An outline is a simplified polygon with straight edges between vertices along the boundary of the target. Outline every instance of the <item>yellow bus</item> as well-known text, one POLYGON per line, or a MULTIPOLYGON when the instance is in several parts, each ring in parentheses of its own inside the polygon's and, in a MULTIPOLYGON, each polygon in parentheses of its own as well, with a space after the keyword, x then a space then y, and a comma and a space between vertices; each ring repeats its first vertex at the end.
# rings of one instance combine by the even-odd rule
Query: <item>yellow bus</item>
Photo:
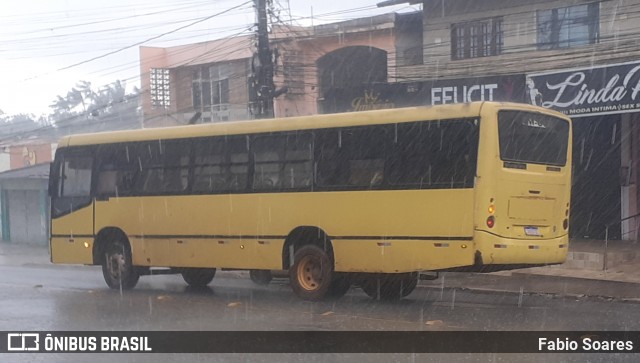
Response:
POLYGON ((461 270, 488 271, 526 266, 563 263, 567 255, 571 164, 571 120, 561 114, 525 104, 481 102, 473 103, 199 125, 67 136, 60 141, 50 173, 51 219, 50 251, 52 263, 101 265, 106 283, 111 288, 133 289, 139 277, 159 268, 182 275, 190 286, 207 286, 218 268, 248 270, 263 278, 271 270, 287 270, 293 291, 303 299, 316 300, 329 296, 341 296, 354 284, 376 299, 406 297, 416 286, 419 271, 461 270))

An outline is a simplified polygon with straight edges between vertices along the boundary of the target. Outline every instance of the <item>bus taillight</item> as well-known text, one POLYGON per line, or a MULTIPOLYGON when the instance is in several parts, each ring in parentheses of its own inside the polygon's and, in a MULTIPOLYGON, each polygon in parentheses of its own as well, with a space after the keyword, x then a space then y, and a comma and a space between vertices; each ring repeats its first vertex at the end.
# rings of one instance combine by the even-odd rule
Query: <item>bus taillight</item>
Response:
POLYGON ((489 216, 487 219, 486 223, 489 228, 493 228, 495 224, 495 220, 494 216, 489 216))
POLYGON ((490 215, 489 216, 487 219, 486 223, 489 228, 493 228, 495 224, 495 219, 494 214, 496 210, 494 203, 494 199, 492 197, 490 200, 490 203, 487 209, 490 215))

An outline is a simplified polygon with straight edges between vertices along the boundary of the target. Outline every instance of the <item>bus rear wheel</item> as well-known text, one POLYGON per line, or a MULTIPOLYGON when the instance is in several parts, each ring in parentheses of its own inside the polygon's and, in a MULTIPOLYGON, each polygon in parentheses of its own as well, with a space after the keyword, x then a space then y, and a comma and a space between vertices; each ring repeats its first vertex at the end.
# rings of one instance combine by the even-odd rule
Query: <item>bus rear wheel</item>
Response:
POLYGON ((128 244, 119 238, 108 245, 105 249, 104 253, 104 258, 102 262, 102 270, 105 281, 110 288, 115 289, 133 289, 139 280, 139 273, 132 264, 131 252, 128 244))
POLYGON ((352 283, 351 277, 346 274, 341 274, 335 273, 330 286, 326 295, 333 298, 339 298, 343 296, 351 289, 352 283))
POLYGON ((216 269, 198 268, 186 268, 182 270, 181 274, 184 280, 189 286, 194 287, 204 287, 210 283, 213 279, 216 273, 216 269))
POLYGON ((332 282, 332 266, 331 261, 326 252, 317 246, 313 245, 307 245, 300 248, 295 252, 293 264, 289 270, 290 279, 290 283, 293 290, 300 298, 313 301, 321 300, 327 293, 332 282))
POLYGON ((273 277, 271 271, 269 270, 250 270, 249 274, 250 278, 255 284, 262 285, 268 285, 271 281, 273 277))
POLYGON ((362 283, 361 287, 368 296, 375 299, 386 300, 396 300, 408 296, 416 288, 418 280, 418 273, 406 274, 396 275, 392 274, 378 275, 374 277, 366 278, 362 283))

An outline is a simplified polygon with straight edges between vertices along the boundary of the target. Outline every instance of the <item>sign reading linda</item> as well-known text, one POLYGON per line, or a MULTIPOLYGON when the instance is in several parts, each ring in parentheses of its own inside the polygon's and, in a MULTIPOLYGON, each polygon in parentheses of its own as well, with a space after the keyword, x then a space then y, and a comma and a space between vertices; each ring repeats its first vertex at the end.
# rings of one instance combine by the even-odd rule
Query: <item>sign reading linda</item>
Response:
POLYGON ((587 68, 530 74, 526 75, 525 102, 560 111, 572 117, 601 115, 634 112, 640 111, 640 61, 613 65, 591 67, 587 68))

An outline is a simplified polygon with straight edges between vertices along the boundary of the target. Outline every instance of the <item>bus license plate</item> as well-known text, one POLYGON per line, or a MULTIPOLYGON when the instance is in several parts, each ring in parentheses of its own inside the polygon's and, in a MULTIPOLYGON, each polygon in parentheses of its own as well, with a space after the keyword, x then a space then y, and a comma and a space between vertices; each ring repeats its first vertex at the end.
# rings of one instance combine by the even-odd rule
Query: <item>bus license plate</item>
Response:
POLYGON ((538 227, 526 226, 528 227, 524 227, 525 233, 525 235, 530 236, 539 236, 541 235, 538 229, 538 227))

